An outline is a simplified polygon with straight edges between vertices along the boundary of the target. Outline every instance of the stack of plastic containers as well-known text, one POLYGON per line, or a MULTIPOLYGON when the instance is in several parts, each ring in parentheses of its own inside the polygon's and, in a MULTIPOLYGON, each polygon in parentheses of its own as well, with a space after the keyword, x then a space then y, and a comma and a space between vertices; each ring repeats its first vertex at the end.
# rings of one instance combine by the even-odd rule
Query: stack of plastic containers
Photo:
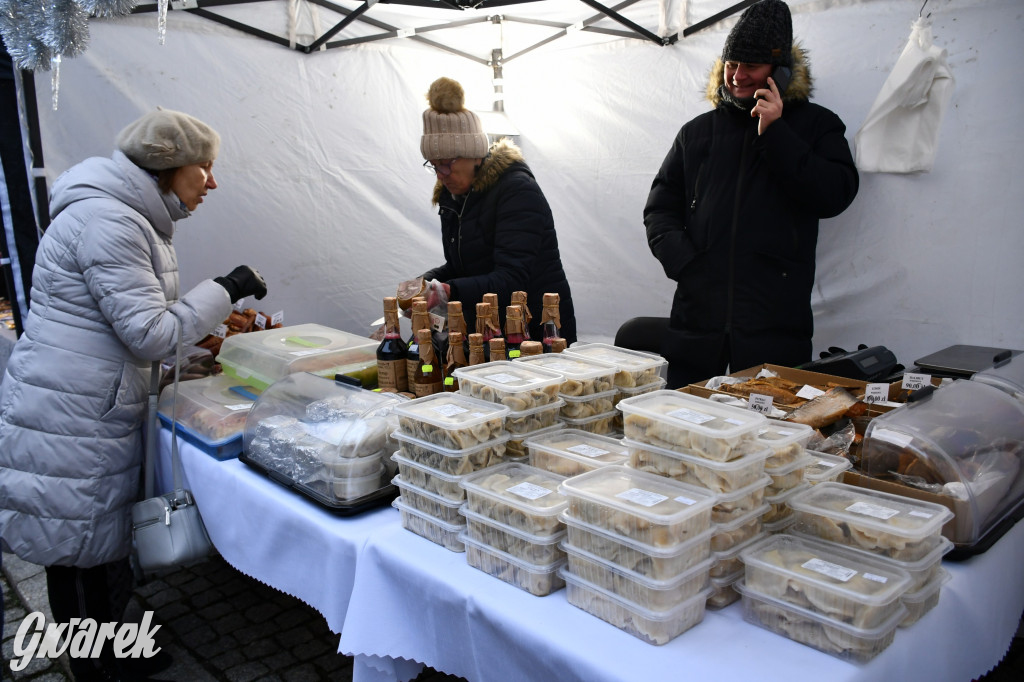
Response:
POLYGON ((559 413, 565 402, 558 396, 562 378, 560 374, 516 361, 495 361, 456 369, 453 375, 459 380, 459 393, 507 407, 509 411, 505 419, 505 427, 510 436, 507 446, 507 458, 526 458, 527 452, 523 440, 547 429, 554 430, 562 427, 558 420, 559 413))
POLYGON ((713 592, 708 603, 713 607, 720 607, 739 599, 730 586, 742 577, 742 568, 735 559, 738 548, 756 540, 762 533, 762 516, 769 509, 764 502, 765 491, 772 479, 764 473, 765 461, 773 451, 757 439, 759 432, 766 427, 766 418, 758 413, 729 406, 680 392, 660 390, 621 401, 618 406, 624 415, 625 442, 630 452, 630 467, 706 488, 717 496, 712 512, 712 522, 716 525, 710 546, 718 562, 711 570, 713 592))
POLYGON ((459 535, 465 528, 465 519, 459 513, 459 508, 465 500, 465 491, 460 484, 469 475, 478 470, 504 462, 509 435, 504 429, 504 420, 510 408, 455 393, 441 393, 406 402, 393 410, 398 419, 398 428, 392 437, 399 442, 399 448, 392 458, 397 463, 399 474, 393 481, 402 493, 392 504, 401 511, 403 527, 453 551, 464 551, 465 547, 459 535))
POLYGON ((772 480, 765 492, 765 501, 769 507, 763 517, 765 530, 770 533, 782 532, 791 522, 791 511, 786 503, 790 498, 809 486, 804 480, 804 473, 807 466, 812 460, 805 448, 813 433, 813 429, 806 425, 769 419, 758 435, 758 442, 770 448, 771 452, 765 464, 765 470, 772 480))
POLYGON ((905 570, 871 556, 855 553, 835 544, 777 533, 743 551, 740 556, 745 566, 745 578, 736 587, 742 593, 745 620, 845 660, 868 661, 892 643, 896 629, 907 613, 901 599, 910 585, 911 577, 905 570))
POLYGON ((525 441, 528 451, 530 465, 564 476, 570 477, 612 464, 625 464, 629 458, 628 449, 621 440, 576 429, 564 429, 554 432, 532 436, 525 441))
POLYGON ((177 432, 186 440, 217 459, 222 460, 237 456, 242 450, 242 436, 248 415, 262 390, 243 385, 236 379, 222 374, 181 382, 177 388, 177 397, 175 401, 175 386, 167 385, 161 393, 157 413, 165 426, 170 427, 172 414, 178 423, 177 432))
POLYGON ((521 358, 516 361, 532 367, 538 367, 561 374, 563 380, 559 388, 559 396, 564 402, 559 413, 559 420, 569 428, 586 431, 597 434, 608 434, 616 431, 614 420, 619 413, 615 410, 614 399, 617 392, 613 381, 617 371, 614 365, 560 353, 554 353, 521 358))
POLYGON ((812 457, 804 469, 804 480, 811 485, 826 482, 838 482, 844 471, 852 468, 852 463, 844 457, 810 450, 806 451, 812 457))
POLYGON ((568 504, 558 488, 564 477, 520 463, 506 463, 466 476, 461 485, 466 493, 466 502, 460 510, 466 519, 467 527, 460 537, 465 546, 468 564, 534 595, 543 596, 563 587, 565 583, 557 572, 565 563, 565 552, 558 546, 566 533, 559 515, 568 504))
POLYGON ((569 507, 562 515, 568 534, 563 546, 569 563, 561 570, 570 603, 647 642, 662 645, 703 620, 710 569, 715 559, 710 557, 711 513, 716 497, 708 490, 619 465, 610 465, 564 480, 560 489, 569 499, 569 507))
POLYGON ((793 510, 794 521, 786 533, 803 538, 810 537, 843 546, 846 550, 908 573, 911 579, 901 598, 908 611, 898 623, 902 626, 911 625, 938 603, 941 587, 950 577, 941 565, 942 558, 954 545, 942 535, 942 527, 954 514, 945 506, 840 483, 828 482, 815 485, 790 499, 788 503, 793 510))
MULTIPOLYGON (((617 369, 613 380, 616 392, 613 398, 613 406, 622 400, 661 389, 665 387, 668 365, 667 360, 656 354, 622 348, 610 344, 577 342, 567 349, 562 354, 609 364, 617 369)), ((612 425, 615 430, 622 430, 622 417, 620 412, 615 412, 612 416, 612 425)))

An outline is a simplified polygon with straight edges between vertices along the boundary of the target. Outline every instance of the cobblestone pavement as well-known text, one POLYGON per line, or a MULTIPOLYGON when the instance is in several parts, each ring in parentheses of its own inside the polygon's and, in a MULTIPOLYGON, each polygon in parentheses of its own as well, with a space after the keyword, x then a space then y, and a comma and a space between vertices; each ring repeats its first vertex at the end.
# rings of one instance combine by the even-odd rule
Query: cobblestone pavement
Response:
MULTIPOLYGON (((316 682, 322 680, 345 682, 352 679, 352 658, 337 653, 339 636, 329 630, 325 620, 315 609, 235 570, 219 556, 190 567, 179 569, 137 587, 124 620, 138 622, 146 610, 154 611, 153 622, 162 626, 156 634, 157 644, 174 657, 173 666, 153 677, 179 682, 316 682)), ((46 596, 45 574, 40 567, 20 561, 14 555, 4 554, 1 578, 4 599, 3 660, 0 679, 39 682, 63 682, 71 679, 64 660, 33 659, 25 670, 15 673, 10 668, 16 630, 28 612, 42 611, 51 622, 46 596)), ((417 678, 417 682, 457 682, 461 679, 428 669, 417 678)))

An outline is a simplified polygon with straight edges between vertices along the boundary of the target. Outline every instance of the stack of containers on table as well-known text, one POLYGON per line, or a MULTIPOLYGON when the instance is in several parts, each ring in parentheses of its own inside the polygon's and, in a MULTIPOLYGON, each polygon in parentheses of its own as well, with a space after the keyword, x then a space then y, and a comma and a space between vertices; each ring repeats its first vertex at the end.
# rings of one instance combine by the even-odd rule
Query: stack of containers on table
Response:
POLYGON ((757 436, 768 420, 759 413, 730 406, 676 391, 660 390, 621 401, 617 406, 624 414, 625 443, 630 451, 629 467, 705 488, 717 496, 711 518, 715 526, 711 541, 715 562, 710 572, 713 591, 709 598, 709 606, 719 608, 737 600, 739 595, 730 587, 742 577, 742 567, 736 559, 737 552, 763 535, 762 518, 768 507, 764 502, 765 489, 773 481, 764 471, 765 463, 772 451, 757 436))
POLYGON ((735 587, 742 593, 744 620, 845 660, 863 662, 871 659, 891 644, 898 626, 908 613, 901 600, 911 583, 911 574, 892 563, 830 542, 777 533, 743 551, 740 556, 745 566, 745 577, 735 587))
POLYGON ((709 571, 715 560, 709 555, 712 532, 711 513, 716 497, 708 490, 619 465, 609 465, 563 480, 560 490, 569 498, 568 507, 561 517, 566 524, 567 536, 562 546, 567 554, 567 564, 560 572, 566 583, 568 602, 651 644, 664 644, 703 620, 708 594, 709 571))
MULTIPOLYGON (((617 405, 621 400, 663 389, 667 382, 668 361, 658 354, 627 349, 608 344, 576 342, 562 353, 563 354, 613 365, 617 370, 613 380, 616 390, 612 405, 617 405)), ((612 425, 617 432, 622 430, 622 413, 617 411, 613 416, 612 425)))
POLYGON ((563 380, 562 375, 542 368, 511 361, 493 361, 456 369, 453 375, 459 380, 459 394, 505 406, 509 411, 505 418, 505 428, 510 436, 507 446, 507 458, 526 458, 527 452, 523 441, 532 435, 562 428, 557 417, 565 402, 559 397, 559 388, 563 380))
POLYGON ((811 485, 803 479, 806 468, 813 460, 806 450, 806 445, 815 431, 805 424, 769 419, 758 432, 758 442, 771 449, 770 454, 765 463, 765 471, 772 480, 765 492, 765 501, 769 507, 762 520, 768 533, 782 532, 792 521, 791 511, 785 502, 811 485))
POLYGON ((852 464, 849 459, 840 456, 811 450, 806 451, 812 457, 804 469, 804 480, 811 485, 827 482, 838 482, 842 476, 843 472, 851 468, 852 464))
POLYGON ((176 431, 184 439, 218 460, 223 460, 235 457, 243 450, 242 437, 248 414, 262 390, 244 385, 235 378, 220 374, 191 380, 179 383, 176 394, 174 384, 167 385, 161 393, 158 405, 158 415, 163 425, 170 429, 172 419, 177 422, 176 431))
POLYGON ((398 429, 391 435, 398 443, 398 450, 392 456, 398 467, 398 474, 393 481, 400 491, 400 496, 392 504, 401 511, 402 526, 452 551, 460 552, 466 550, 460 534, 465 528, 465 518, 458 512, 466 497, 462 481, 473 472, 502 463, 505 459, 509 435, 504 428, 504 421, 509 412, 508 407, 454 393, 439 393, 409 401, 393 409, 398 419, 398 429))
POLYGON ((907 572, 912 577, 901 599, 908 611, 898 624, 905 627, 913 624, 938 603, 942 585, 949 580, 949 574, 941 567, 942 557, 953 548, 953 543, 942 535, 943 525, 953 517, 953 512, 943 505, 836 482, 826 482, 812 486, 789 500, 788 504, 793 510, 794 521, 785 533, 803 538, 815 538, 839 545, 860 556, 868 557, 907 572))
POLYGON ((564 403, 560 409, 558 419, 568 428, 599 434, 610 434, 616 431, 614 420, 618 413, 614 405, 614 399, 617 393, 613 380, 617 371, 614 365, 572 356, 563 352, 538 355, 517 359, 516 362, 535 368, 540 368, 560 374, 563 378, 559 388, 559 397, 564 403))
POLYGON ((618 439, 577 429, 564 429, 554 432, 532 436, 525 441, 528 451, 530 465, 563 476, 570 477, 613 464, 626 464, 629 458, 629 452, 625 444, 618 439))
POLYGON ((536 596, 543 596, 562 588, 565 584, 558 571, 565 563, 565 553, 558 545, 567 533, 559 515, 567 505, 566 498, 557 490, 564 477, 518 462, 508 462, 467 475, 461 483, 466 495, 466 501, 459 510, 466 520, 466 528, 459 536, 465 547, 468 564, 536 596))

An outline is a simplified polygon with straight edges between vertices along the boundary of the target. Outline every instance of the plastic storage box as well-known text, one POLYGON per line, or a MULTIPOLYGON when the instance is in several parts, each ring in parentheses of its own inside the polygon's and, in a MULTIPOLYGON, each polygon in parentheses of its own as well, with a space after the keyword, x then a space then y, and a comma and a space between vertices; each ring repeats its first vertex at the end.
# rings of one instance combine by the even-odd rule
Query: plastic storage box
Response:
POLYGON ((467 509, 480 515, 533 535, 546 536, 555 534, 565 530, 557 515, 567 506, 567 501, 559 490, 563 477, 520 463, 504 463, 467 476, 462 482, 467 494, 467 509))
POLYGON ((562 353, 570 357, 576 356, 612 365, 617 369, 613 381, 617 388, 633 388, 650 385, 661 379, 667 379, 668 362, 660 355, 627 349, 603 343, 586 343, 576 342, 562 353))
POLYGON ((613 411, 584 418, 575 419, 562 416, 560 419, 568 428, 584 431, 600 435, 606 435, 613 434, 617 432, 615 424, 618 411, 613 411))
POLYGON ((629 455, 624 443, 617 439, 576 429, 564 429, 529 437, 525 443, 528 450, 531 465, 563 476, 573 476, 608 465, 625 463, 629 455))
POLYGON ((265 473, 273 479, 313 499, 333 511, 351 513, 388 501, 396 494, 386 462, 396 445, 389 437, 396 424, 395 408, 406 400, 395 394, 382 394, 350 386, 308 373, 297 373, 278 381, 262 393, 251 410, 244 433, 242 461, 265 473))
POLYGON ((769 476, 763 475, 759 479, 743 488, 728 492, 719 493, 712 511, 712 522, 721 526, 729 524, 739 518, 748 516, 753 510, 761 507, 765 501, 765 492, 771 480, 769 476))
POLYGON ((772 479, 765 493, 767 497, 773 497, 792 489, 804 483, 806 467, 814 461, 812 456, 806 453, 784 465, 770 468, 766 467, 765 471, 772 479))
POLYGON ((463 502, 462 500, 452 500, 420 487, 404 481, 402 475, 394 476, 392 481, 400 491, 400 498, 404 504, 411 508, 425 513, 447 523, 454 524, 464 523, 459 513, 459 509, 463 502))
POLYGON ((529 453, 527 443, 531 439, 551 434, 565 429, 566 425, 563 422, 559 421, 554 424, 545 428, 523 434, 518 434, 511 436, 507 444, 506 457, 507 460, 523 463, 529 463, 528 460, 529 453))
POLYGON ((446 522, 425 512, 415 509, 399 498, 393 500, 391 504, 401 512, 401 523, 404 528, 451 551, 458 552, 464 552, 466 548, 460 536, 465 529, 465 523, 455 524, 446 522))
POLYGON ((235 378, 222 375, 215 375, 179 383, 176 402, 174 396, 174 385, 167 385, 161 393, 158 406, 158 414, 162 422, 170 428, 172 415, 177 422, 176 432, 181 434, 183 438, 208 454, 222 460, 237 456, 242 451, 242 437, 247 416, 262 391, 243 384, 235 378))
MULTIPOLYGON (((620 401, 640 395, 664 389, 667 384, 665 379, 660 378, 653 383, 642 386, 630 388, 618 387, 613 397, 613 406, 617 406, 620 401)), ((621 431, 623 427, 623 417, 622 412, 617 410, 616 416, 614 422, 615 428, 621 431)))
POLYGON ((795 518, 792 528, 801 533, 904 561, 921 559, 934 549, 940 535, 943 524, 954 515, 949 509, 941 505, 839 483, 821 483, 804 490, 787 500, 795 518))
POLYGON ((275 382, 293 373, 308 372, 333 379, 336 374, 346 374, 359 378, 372 374, 372 381, 363 381, 363 386, 376 385, 376 341, 316 324, 303 324, 293 326, 235 335, 226 338, 216 359, 222 365, 224 373, 247 384, 264 389, 275 382))
POLYGON ((730 492, 747 487, 763 478, 764 463, 770 451, 750 441, 740 444, 746 453, 726 462, 710 460, 693 452, 688 453, 683 450, 671 450, 625 438, 623 442, 630 452, 629 467, 707 488, 716 493, 730 492))
POLYGON ((771 448, 772 452, 766 463, 766 468, 777 468, 782 467, 806 455, 805 447, 814 431, 811 427, 793 422, 782 422, 775 420, 767 420, 766 424, 760 429, 757 435, 757 441, 762 444, 771 448))
POLYGON ((505 429, 514 436, 519 436, 537 431, 552 426, 559 418, 560 411, 565 403, 561 398, 548 404, 521 411, 512 411, 507 414, 504 421, 505 429))
POLYGON ((564 480, 559 489, 569 498, 569 514, 580 521, 621 534, 644 543, 658 547, 674 546, 702 533, 710 527, 712 507, 717 497, 708 490, 619 465, 611 465, 564 480))
POLYGON ((941 588, 952 576, 944 569, 940 567, 930 581, 915 591, 905 593, 902 598, 902 602, 908 612, 900 622, 900 627, 908 627, 919 620, 939 602, 941 588))
POLYGON ((450 450, 470 450, 481 444, 499 439, 506 435, 503 424, 509 408, 456 393, 439 393, 409 401, 396 408, 399 428, 404 435, 450 450))
POLYGON ((765 501, 769 506, 769 510, 763 515, 763 522, 774 524, 792 516, 793 512, 788 503, 791 499, 810 487, 812 485, 805 481, 793 488, 781 492, 775 495, 765 497, 765 501))
POLYGON ((565 559, 565 553, 558 545, 566 535, 565 530, 549 535, 535 535, 491 519, 470 510, 464 504, 459 511, 464 516, 467 527, 467 536, 473 540, 501 551, 530 564, 541 565, 548 565, 565 559))
POLYGON ((401 431, 394 431, 391 436, 399 446, 398 454, 410 462, 439 473, 451 476, 465 475, 472 472, 504 461, 510 436, 506 433, 500 437, 484 441, 464 449, 450 449, 407 435, 401 431))
POLYGON ((734 589, 734 585, 742 580, 744 576, 744 571, 742 567, 739 570, 724 576, 711 577, 710 582, 711 593, 708 597, 706 603, 707 608, 716 609, 721 609, 741 599, 739 592, 734 589))
POLYGON ((559 571, 565 564, 564 558, 545 564, 535 564, 524 560, 473 539, 465 531, 458 537, 465 545, 467 564, 514 586, 536 596, 545 596, 564 587, 565 583, 559 571))
POLYGON ((812 484, 834 481, 838 481, 844 472, 852 467, 852 463, 844 457, 808 450, 807 451, 811 458, 804 471, 804 480, 812 484))
POLYGON ((764 416, 754 412, 716 403, 706 399, 675 391, 661 390, 620 401, 617 407, 624 413, 623 428, 626 438, 666 449, 700 456, 717 461, 726 461, 737 458, 749 451, 740 447, 743 442, 754 439, 767 420, 764 416))
POLYGON ((455 369, 454 376, 459 380, 459 393, 486 401, 503 405, 513 412, 521 412, 557 402, 559 389, 562 382, 562 375, 518 361, 493 361, 477 365, 455 369))
POLYGON ((906 405, 871 420, 866 428, 861 451, 860 469, 868 476, 900 483, 900 477, 921 481, 928 489, 908 488, 915 496, 944 502, 955 509, 956 518, 946 531, 960 555, 983 551, 1019 518, 1024 503, 1024 404, 1005 391, 979 381, 959 380, 937 389, 924 389, 927 393, 906 405))
POLYGON ((614 365, 578 357, 573 357, 564 353, 547 353, 540 355, 522 358, 515 360, 533 367, 538 367, 561 374, 563 378, 558 391, 563 397, 582 398, 614 392, 614 377, 617 370, 614 365))
POLYGON ((739 572, 742 576, 744 565, 740 556, 741 552, 763 540, 768 534, 762 530, 746 540, 725 550, 713 552, 712 556, 715 562, 710 571, 710 577, 715 578, 721 578, 733 575, 739 572))
POLYGON ((717 524, 714 528, 714 533, 711 540, 711 548, 713 552, 724 552, 747 541, 751 538, 761 533, 763 529, 763 515, 769 509, 769 505, 762 505, 741 516, 737 517, 726 523, 717 524))
POLYGON ((614 396, 617 392, 613 389, 602 393, 580 396, 570 396, 559 394, 564 403, 560 410, 559 415, 567 419, 584 419, 595 415, 611 413, 619 415, 615 408, 614 396))

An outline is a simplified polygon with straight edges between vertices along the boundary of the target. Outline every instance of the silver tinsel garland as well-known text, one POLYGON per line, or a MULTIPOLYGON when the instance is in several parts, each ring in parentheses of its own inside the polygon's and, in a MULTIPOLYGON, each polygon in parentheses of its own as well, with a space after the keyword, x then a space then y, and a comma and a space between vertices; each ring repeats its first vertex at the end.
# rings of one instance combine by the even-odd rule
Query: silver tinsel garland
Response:
POLYGON ((74 57, 85 51, 89 38, 88 19, 90 15, 107 16, 128 14, 137 4, 139 0, 0 0, 0 35, 15 64, 20 68, 34 70, 49 70, 55 57, 74 57))

